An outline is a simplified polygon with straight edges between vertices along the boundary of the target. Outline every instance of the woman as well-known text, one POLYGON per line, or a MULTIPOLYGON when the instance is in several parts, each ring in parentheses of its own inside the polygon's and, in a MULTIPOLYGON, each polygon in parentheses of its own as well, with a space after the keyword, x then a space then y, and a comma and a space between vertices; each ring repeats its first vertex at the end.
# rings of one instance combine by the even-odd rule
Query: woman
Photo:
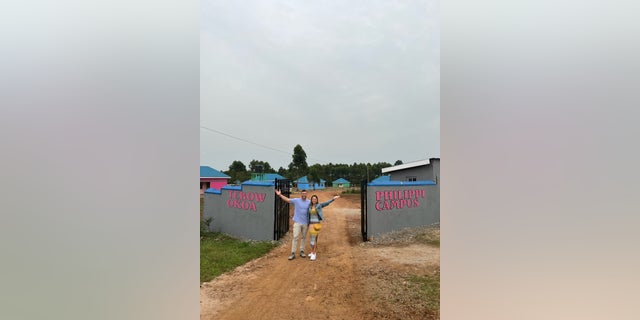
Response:
POLYGON ((318 199, 317 195, 312 195, 311 200, 308 211, 308 217, 309 225, 308 229, 310 234, 310 238, 311 252, 309 256, 312 261, 316 260, 316 248, 318 236, 321 229, 321 225, 320 221, 324 220, 322 213, 322 208, 327 206, 341 196, 335 196, 330 200, 322 203, 318 203, 318 199))

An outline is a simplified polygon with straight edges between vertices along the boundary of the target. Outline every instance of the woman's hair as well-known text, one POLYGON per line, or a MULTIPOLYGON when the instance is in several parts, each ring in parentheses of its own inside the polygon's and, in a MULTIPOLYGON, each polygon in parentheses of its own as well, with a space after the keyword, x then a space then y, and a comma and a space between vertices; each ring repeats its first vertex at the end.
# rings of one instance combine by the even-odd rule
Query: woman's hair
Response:
POLYGON ((313 198, 317 199, 316 200, 316 203, 320 202, 319 201, 317 195, 312 195, 310 199, 312 204, 313 202, 313 198))

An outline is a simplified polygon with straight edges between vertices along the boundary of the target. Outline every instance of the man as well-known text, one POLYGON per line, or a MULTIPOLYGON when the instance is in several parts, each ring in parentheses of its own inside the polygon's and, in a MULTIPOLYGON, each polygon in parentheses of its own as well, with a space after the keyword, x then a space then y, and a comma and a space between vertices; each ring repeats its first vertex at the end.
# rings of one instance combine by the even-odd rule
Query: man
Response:
POLYGON ((292 260, 296 257, 295 253, 297 246, 298 239, 301 235, 300 252, 300 257, 305 258, 306 256, 304 252, 308 223, 308 209, 311 201, 307 199, 307 190, 301 190, 301 198, 293 198, 291 199, 283 195, 280 190, 275 190, 276 195, 287 202, 294 205, 293 226, 293 234, 291 254, 288 258, 288 260, 292 260))

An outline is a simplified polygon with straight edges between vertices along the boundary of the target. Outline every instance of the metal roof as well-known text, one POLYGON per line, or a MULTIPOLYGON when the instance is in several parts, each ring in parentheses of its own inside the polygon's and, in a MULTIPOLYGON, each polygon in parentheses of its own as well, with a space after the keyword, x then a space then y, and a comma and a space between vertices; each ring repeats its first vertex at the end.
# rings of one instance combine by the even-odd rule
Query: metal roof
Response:
POLYGON ((229 178, 231 177, 219 171, 208 166, 200 166, 200 177, 203 178, 229 178))
POLYGON ((441 160, 438 158, 430 158, 432 159, 428 159, 416 161, 399 165, 390 167, 382 168, 381 172, 384 173, 406 169, 422 166, 425 166, 429 164, 431 160, 441 160))

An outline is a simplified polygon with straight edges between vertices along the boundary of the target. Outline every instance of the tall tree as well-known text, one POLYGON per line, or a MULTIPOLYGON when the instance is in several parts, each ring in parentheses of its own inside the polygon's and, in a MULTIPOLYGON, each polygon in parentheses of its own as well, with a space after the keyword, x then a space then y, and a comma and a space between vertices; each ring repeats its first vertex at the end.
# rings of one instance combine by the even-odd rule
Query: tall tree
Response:
POLYGON ((304 150, 301 145, 297 144, 293 150, 292 161, 289 165, 289 170, 294 171, 298 177, 306 175, 308 167, 306 160, 307 156, 304 150))
POLYGON ((395 161, 394 166, 400 165, 404 163, 400 160, 396 160, 396 163, 395 161))

